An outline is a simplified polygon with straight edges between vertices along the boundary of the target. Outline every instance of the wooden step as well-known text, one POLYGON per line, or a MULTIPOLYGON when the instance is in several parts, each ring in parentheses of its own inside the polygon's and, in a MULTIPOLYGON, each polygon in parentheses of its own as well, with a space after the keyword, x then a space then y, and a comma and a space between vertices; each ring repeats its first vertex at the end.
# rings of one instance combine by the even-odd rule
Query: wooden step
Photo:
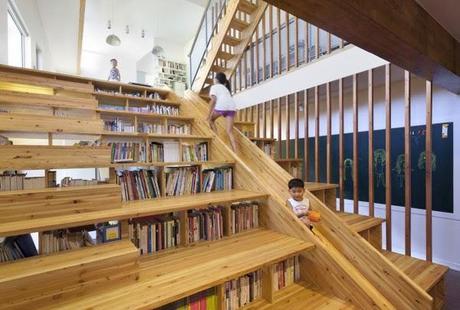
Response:
POLYGON ((211 78, 206 78, 205 81, 205 86, 206 84, 209 85, 213 85, 214 83, 213 79, 211 78))
POLYGON ((247 0, 240 0, 238 6, 238 10, 248 14, 252 14, 257 8, 258 6, 247 0))
POLYGON ((107 167, 110 165, 111 153, 111 148, 107 146, 58 146, 36 145, 4 145, 0 147, 0 170, 16 170, 39 169, 70 168, 84 168, 107 167))
POLYGON ((73 109, 86 110, 90 110, 94 111, 97 106, 97 100, 90 98, 77 98, 65 96, 51 95, 30 93, 13 91, 0 90, 0 104, 19 105, 28 105, 40 107, 57 108, 73 109))
POLYGON ((25 114, 18 114, 0 113, 0 131, 20 132, 37 133, 37 132, 44 133, 75 134, 100 134, 103 129, 103 122, 99 119, 80 119, 60 117, 25 114))
POLYGON ((254 142, 258 142, 273 143, 277 140, 273 138, 254 137, 250 137, 249 139, 254 142))
POLYGON ((267 199, 268 194, 253 192, 242 190, 233 190, 231 191, 204 193, 177 197, 170 197, 155 199, 129 202, 122 204, 122 208, 116 208, 100 211, 84 212, 76 214, 46 217, 21 221, 13 221, 6 223, 0 223, 0 236, 9 236, 27 233, 44 231, 70 227, 76 227, 114 220, 119 220, 140 217, 155 215, 197 208, 205 208, 210 205, 214 205, 251 200, 267 199))
POLYGON ((235 121, 234 124, 236 126, 255 126, 255 122, 247 121, 235 121))
POLYGON ((211 67, 211 71, 217 73, 221 72, 225 72, 226 70, 226 68, 216 65, 214 65, 211 67))
POLYGON ((231 22, 229 28, 234 29, 240 31, 242 31, 246 29, 250 25, 249 23, 238 18, 234 17, 231 22))
POLYGON ((228 35, 226 35, 223 40, 223 43, 228 45, 231 46, 236 46, 240 44, 241 42, 242 41, 238 38, 228 35))
POLYGON ((252 232, 239 235, 227 239, 181 249, 162 255, 155 255, 143 258, 140 264, 139 282, 116 290, 108 290, 104 293, 90 294, 56 304, 62 309, 85 309, 89 308, 104 309, 120 308, 121 309, 156 308, 211 287, 215 286, 264 266, 283 260, 288 257, 314 248, 313 244, 268 230, 257 230, 252 232))
POLYGON ((295 283, 276 292, 274 298, 274 302, 271 304, 265 300, 259 300, 243 308, 245 310, 275 310, 298 309, 304 310, 331 309, 356 309, 353 305, 334 296, 326 293, 305 282, 301 282, 299 283, 295 283))
POLYGON ((235 56, 232 54, 227 52, 221 51, 220 50, 217 54, 216 58, 221 59, 228 61, 232 59, 235 56))
POLYGON ((434 300, 434 309, 442 309, 444 302, 444 278, 448 270, 448 267, 422 260, 392 252, 382 251, 382 254, 397 266, 403 272, 424 290, 432 296, 434 300))
POLYGON ((11 307, 17 309, 35 309, 41 306, 48 307, 53 304, 54 300, 67 297, 74 297, 87 291, 92 291, 94 287, 102 286, 119 287, 114 284, 120 280, 125 285, 134 282, 138 271, 138 249, 129 241, 118 241, 110 243, 52 254, 47 256, 39 256, 12 262, 0 264, 0 304, 4 307, 11 307))
POLYGON ((286 159, 276 159, 275 162, 277 162, 279 164, 292 163, 296 163, 296 164, 304 162, 303 161, 302 159, 294 158, 288 158, 286 159))
POLYGON ((27 190, 21 190, 0 192, 0 223, 5 223, 15 221, 24 221, 32 219, 56 216, 68 214, 76 214, 93 211, 98 211, 117 208, 121 207, 121 193, 120 186, 116 184, 106 184, 102 185, 65 187, 61 188, 50 188, 27 190))

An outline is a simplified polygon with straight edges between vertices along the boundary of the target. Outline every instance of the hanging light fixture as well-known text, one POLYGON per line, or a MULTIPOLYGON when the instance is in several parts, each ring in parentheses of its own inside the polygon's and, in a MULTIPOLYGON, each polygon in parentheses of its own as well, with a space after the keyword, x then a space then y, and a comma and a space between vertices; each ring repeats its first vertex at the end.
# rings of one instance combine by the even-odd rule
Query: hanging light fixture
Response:
MULTIPOLYGON (((106 43, 112 46, 119 46, 121 43, 121 41, 119 37, 112 32, 112 34, 109 34, 106 38, 106 43)), ((111 20, 109 20, 108 23, 108 30, 111 30, 112 28, 111 20)), ((114 19, 114 15, 113 2, 112 0, 112 20, 114 19)))

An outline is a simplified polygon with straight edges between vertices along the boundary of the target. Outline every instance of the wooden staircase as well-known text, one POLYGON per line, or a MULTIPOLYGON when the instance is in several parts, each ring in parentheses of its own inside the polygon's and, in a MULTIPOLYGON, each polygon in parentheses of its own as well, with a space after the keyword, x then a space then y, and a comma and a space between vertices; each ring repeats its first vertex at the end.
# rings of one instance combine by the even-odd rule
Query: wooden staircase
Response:
POLYGON ((237 66, 243 55, 244 50, 248 45, 256 28, 264 13, 267 5, 264 1, 258 0, 254 2, 251 0, 229 0, 225 12, 217 23, 216 31, 214 32, 209 44, 201 66, 192 85, 192 89, 196 92, 200 92, 205 88, 212 85, 215 73, 220 72, 224 72, 228 78, 233 74, 237 66))

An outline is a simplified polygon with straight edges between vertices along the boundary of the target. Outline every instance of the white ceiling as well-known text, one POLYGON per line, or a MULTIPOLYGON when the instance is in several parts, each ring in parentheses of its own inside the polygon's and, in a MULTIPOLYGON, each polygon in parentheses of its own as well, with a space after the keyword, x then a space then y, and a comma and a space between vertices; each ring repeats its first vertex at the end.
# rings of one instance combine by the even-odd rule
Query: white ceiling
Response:
POLYGON ((193 38, 198 27, 207 1, 203 0, 86 0, 85 25, 83 39, 83 50, 103 54, 115 54, 136 59, 139 59, 152 49, 154 38, 169 41, 177 45, 184 46, 193 38), (109 18, 112 23, 112 31, 122 40, 121 46, 115 47, 106 44, 105 40, 109 32, 107 25, 109 18), (124 33, 127 24, 130 30, 129 34, 124 33), (143 28, 145 32, 145 38, 140 37, 143 28))
POLYGON ((460 42, 460 0, 416 0, 430 15, 458 41, 460 42))

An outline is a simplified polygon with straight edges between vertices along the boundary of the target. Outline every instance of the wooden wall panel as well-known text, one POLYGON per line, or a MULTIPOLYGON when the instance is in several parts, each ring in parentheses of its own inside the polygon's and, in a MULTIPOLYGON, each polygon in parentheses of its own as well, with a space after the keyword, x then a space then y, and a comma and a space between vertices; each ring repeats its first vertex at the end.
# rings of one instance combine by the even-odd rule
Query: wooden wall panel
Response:
POLYGON ((430 262, 432 261, 432 85, 431 81, 427 81, 426 84, 426 148, 425 153, 426 157, 425 168, 425 180, 426 186, 425 190, 426 196, 426 240, 426 260, 430 262))
POLYGON ((344 181, 343 183, 344 175, 344 108, 343 87, 343 78, 339 80, 339 89, 338 93, 339 101, 339 208, 342 213, 344 210, 344 181))
POLYGON ((405 71, 404 78, 405 91, 404 98, 404 114, 405 118, 404 137, 404 163, 405 161, 404 170, 404 176, 405 208, 405 255, 411 256, 411 208, 412 204, 411 193, 411 128, 411 77, 409 71, 405 71))
POLYGON ((392 248, 392 197, 391 176, 391 156, 391 106, 392 102, 391 93, 391 65, 387 64, 385 67, 385 112, 386 116, 385 139, 385 184, 386 218, 386 250, 391 252, 392 248))
POLYGON ((359 173, 358 175, 359 170, 358 137, 358 86, 357 73, 353 77, 353 213, 359 213, 359 173))
POLYGON ((315 111, 315 182, 319 182, 320 181, 319 170, 320 170, 319 163, 319 133, 320 129, 319 116, 319 88, 317 85, 314 89, 315 111))
POLYGON ((368 168, 369 206, 369 216, 374 216, 374 132, 374 103, 373 82, 374 78, 372 69, 368 71, 368 134, 368 168))

